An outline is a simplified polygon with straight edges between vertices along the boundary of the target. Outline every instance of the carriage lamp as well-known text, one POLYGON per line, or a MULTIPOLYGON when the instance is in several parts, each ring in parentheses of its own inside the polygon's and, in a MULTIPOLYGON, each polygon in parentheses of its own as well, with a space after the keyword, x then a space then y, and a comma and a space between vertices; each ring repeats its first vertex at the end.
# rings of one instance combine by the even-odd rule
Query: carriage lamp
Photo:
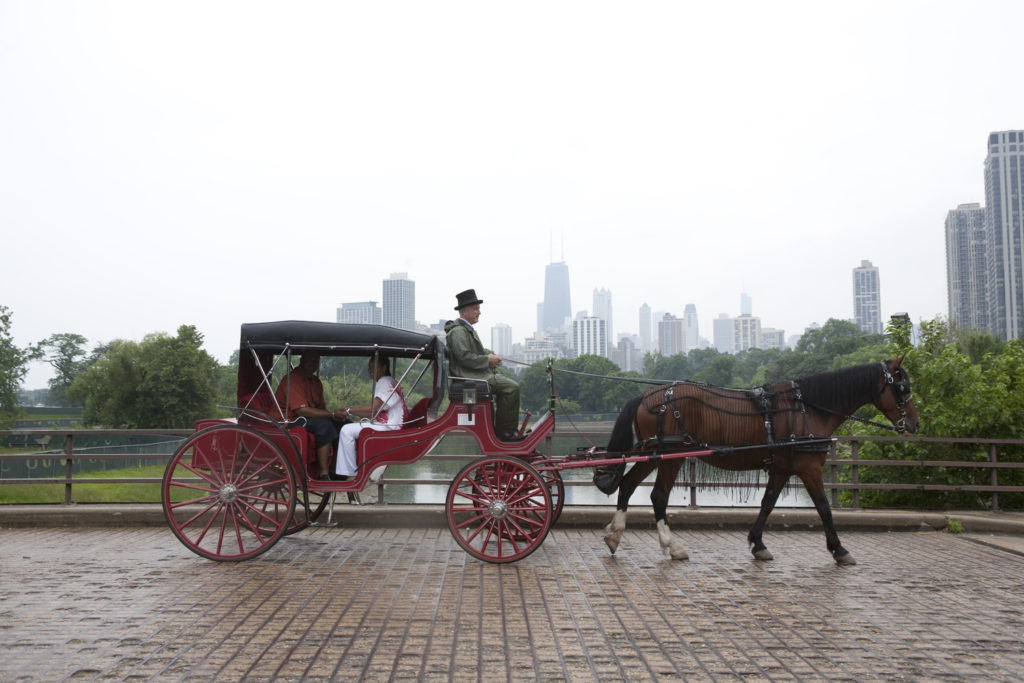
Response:
POLYGON ((458 424, 463 426, 474 425, 475 421, 474 409, 477 401, 477 394, 475 386, 463 386, 462 400, 467 409, 465 414, 458 414, 458 424))

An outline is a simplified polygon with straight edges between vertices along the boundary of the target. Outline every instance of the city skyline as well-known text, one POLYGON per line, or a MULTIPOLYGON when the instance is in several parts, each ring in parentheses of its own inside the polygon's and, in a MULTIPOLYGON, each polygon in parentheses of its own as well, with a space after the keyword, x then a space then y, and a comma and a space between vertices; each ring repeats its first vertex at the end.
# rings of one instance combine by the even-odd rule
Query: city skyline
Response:
MULTIPOLYGON (((0 83, 6 102, 0 109, 0 216, 7 258, 0 272, 0 304, 11 310, 11 340, 22 349, 58 333, 81 334, 90 346, 196 326, 208 351, 223 364, 237 351, 239 326, 254 321, 334 318, 339 302, 380 301, 382 278, 404 271, 416 282, 416 317, 424 323, 452 317, 455 293, 474 286, 484 302, 481 325, 505 322, 519 340, 535 329, 546 263, 565 259, 575 311, 589 307, 595 287, 612 292, 613 333, 636 331, 640 305, 682 317, 687 303, 695 303, 701 335, 709 338, 718 313, 736 314, 740 293, 747 292, 762 325, 795 334, 830 317, 850 319, 850 269, 868 258, 883 275, 882 319, 905 310, 915 322, 947 313, 943 221, 950 207, 986 201, 979 144, 990 132, 1019 128, 1024 92, 1012 86, 1024 4, 1009 1, 845 6, 822 3, 656 3, 633 7, 577 2, 518 5, 515 12, 485 3, 314 4, 287 11, 263 3, 165 4, 112 0, 101 5, 60 0, 52 3, 0 3, 0 83), (303 276, 280 282, 284 259, 303 276), (950 96, 966 83, 984 99, 950 96)), ((38 389, 53 374, 45 363, 32 363, 25 387, 38 389)))

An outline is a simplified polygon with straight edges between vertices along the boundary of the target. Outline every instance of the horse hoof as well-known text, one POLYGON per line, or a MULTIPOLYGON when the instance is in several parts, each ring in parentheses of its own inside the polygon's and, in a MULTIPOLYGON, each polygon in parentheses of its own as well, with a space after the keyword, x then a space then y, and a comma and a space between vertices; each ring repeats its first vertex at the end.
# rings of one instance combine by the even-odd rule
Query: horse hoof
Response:
POLYGON ((611 535, 603 537, 605 542, 612 554, 615 554, 620 540, 611 535))
POLYGON ((835 557, 835 560, 838 565, 847 566, 852 566, 857 564, 856 560, 851 553, 846 553, 846 554, 835 557))
POLYGON ((753 554, 756 560, 763 561, 770 561, 774 559, 774 557, 770 551, 766 548, 763 549, 754 551, 753 550, 753 554))
POLYGON ((690 559, 688 553, 684 550, 678 550, 670 552, 671 559, 681 561, 690 559))

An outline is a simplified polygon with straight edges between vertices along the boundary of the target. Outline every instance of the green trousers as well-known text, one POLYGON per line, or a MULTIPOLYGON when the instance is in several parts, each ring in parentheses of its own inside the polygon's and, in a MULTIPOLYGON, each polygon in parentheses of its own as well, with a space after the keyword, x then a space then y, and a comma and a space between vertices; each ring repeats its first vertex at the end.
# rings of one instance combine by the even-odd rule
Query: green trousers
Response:
POLYGON ((497 401, 495 420, 495 430, 500 436, 503 432, 518 431, 518 424, 520 404, 520 397, 518 384, 509 377, 496 373, 492 378, 488 379, 488 383, 497 401))

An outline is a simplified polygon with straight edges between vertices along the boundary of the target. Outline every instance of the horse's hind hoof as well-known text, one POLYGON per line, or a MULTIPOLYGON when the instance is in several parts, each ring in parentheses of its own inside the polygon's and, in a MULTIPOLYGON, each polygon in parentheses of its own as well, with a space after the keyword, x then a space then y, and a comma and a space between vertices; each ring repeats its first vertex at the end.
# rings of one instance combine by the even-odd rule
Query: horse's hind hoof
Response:
POLYGON ((838 565, 845 566, 852 566, 857 564, 856 560, 852 554, 847 552, 847 553, 835 557, 835 560, 838 565))
POLYGON ((769 561, 774 560, 773 554, 766 548, 756 551, 752 551, 755 559, 761 561, 769 561))

